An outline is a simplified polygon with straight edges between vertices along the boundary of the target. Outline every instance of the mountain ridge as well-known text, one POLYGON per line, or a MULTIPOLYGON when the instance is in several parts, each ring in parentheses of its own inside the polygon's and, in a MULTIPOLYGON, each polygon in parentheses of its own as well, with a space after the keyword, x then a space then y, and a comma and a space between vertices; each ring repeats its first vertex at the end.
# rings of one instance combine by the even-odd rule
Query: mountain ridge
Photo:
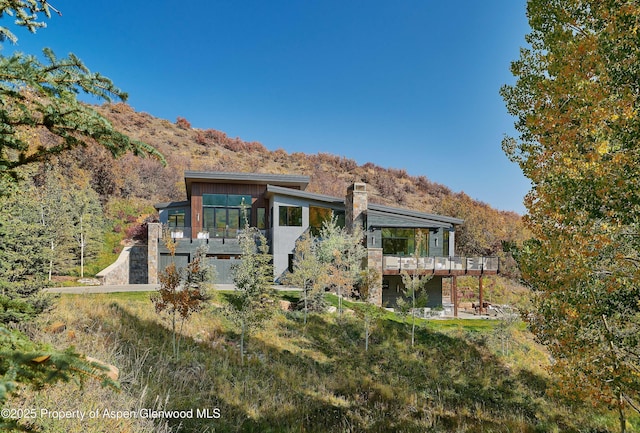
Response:
POLYGON ((494 209, 489 204, 473 199, 463 192, 454 192, 446 186, 429 180, 426 176, 411 176, 402 168, 384 168, 370 162, 360 165, 351 159, 327 153, 307 154, 299 152, 289 153, 282 149, 269 150, 259 142, 246 142, 218 130, 192 128, 187 119, 179 117, 174 123, 139 111, 122 102, 96 107, 117 129, 135 139, 152 145, 164 155, 167 161, 167 167, 152 159, 141 159, 128 155, 122 158, 119 164, 108 164, 101 150, 88 148, 81 151, 90 155, 75 155, 77 159, 93 172, 91 182, 98 193, 127 197, 136 197, 153 202, 180 201, 185 199, 183 175, 185 170, 265 173, 306 175, 310 177, 309 192, 341 197, 349 184, 360 181, 367 183, 370 202, 378 204, 406 208, 418 211, 452 216, 466 220, 457 237, 460 254, 495 254, 501 251, 503 242, 520 242, 526 238, 522 217, 515 212, 494 209))

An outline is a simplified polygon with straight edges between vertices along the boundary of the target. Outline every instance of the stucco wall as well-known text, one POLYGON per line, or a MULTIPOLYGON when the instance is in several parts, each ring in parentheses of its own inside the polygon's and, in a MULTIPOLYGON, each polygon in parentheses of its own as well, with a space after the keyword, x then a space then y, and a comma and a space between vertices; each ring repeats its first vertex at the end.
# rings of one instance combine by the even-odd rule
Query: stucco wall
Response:
POLYGON ((274 274, 276 280, 280 279, 287 272, 289 261, 289 254, 293 253, 297 239, 305 232, 309 226, 309 202, 305 200, 290 197, 274 196, 272 205, 273 209, 272 213, 273 217, 272 246, 274 274), (279 226, 279 206, 302 206, 302 227, 290 226, 279 226))

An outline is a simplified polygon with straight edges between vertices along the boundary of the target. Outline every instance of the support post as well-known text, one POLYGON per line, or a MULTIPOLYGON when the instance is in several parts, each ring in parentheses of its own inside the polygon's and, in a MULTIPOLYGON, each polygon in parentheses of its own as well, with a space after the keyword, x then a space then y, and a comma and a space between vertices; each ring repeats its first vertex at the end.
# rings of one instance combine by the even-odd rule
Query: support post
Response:
POLYGON ((451 298, 453 305, 453 309, 454 317, 456 318, 458 317, 457 290, 457 278, 454 274, 454 276, 452 276, 451 293, 451 298))
POLYGON ((479 307, 479 312, 481 316, 483 312, 483 277, 481 276, 479 276, 479 302, 480 306, 479 307))

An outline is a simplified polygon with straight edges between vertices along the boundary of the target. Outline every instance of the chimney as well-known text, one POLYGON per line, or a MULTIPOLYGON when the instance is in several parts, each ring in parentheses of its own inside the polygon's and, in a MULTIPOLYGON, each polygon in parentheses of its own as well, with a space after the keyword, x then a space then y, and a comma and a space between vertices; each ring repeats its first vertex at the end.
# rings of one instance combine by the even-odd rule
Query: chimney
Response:
POLYGON ((366 184, 361 182, 357 182, 348 187, 345 202, 345 224, 348 230, 352 232, 357 223, 364 229, 365 220, 365 216, 364 212, 367 210, 368 204, 368 199, 366 189, 366 184))

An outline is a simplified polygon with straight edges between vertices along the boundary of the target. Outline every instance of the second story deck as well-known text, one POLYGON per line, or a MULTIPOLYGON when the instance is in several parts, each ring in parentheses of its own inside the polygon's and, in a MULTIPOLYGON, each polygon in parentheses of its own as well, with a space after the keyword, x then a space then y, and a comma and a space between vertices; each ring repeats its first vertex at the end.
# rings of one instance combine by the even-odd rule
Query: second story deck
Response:
POLYGON ((456 276, 471 275, 469 276, 492 275, 499 273, 499 257, 420 257, 416 259, 415 257, 389 256, 385 255, 383 258, 383 275, 396 275, 406 272, 410 273, 414 272, 425 275, 456 276))

